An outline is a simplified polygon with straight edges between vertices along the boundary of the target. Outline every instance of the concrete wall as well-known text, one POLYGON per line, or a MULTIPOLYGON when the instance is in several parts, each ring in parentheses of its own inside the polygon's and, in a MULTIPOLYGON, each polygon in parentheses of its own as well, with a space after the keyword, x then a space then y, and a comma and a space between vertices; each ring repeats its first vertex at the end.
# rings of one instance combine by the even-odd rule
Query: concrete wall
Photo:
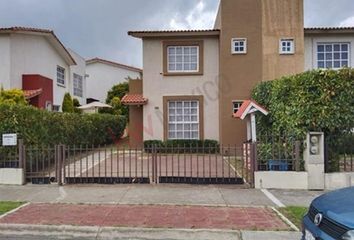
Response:
POLYGON ((4 35, 0 35, 0 81, 0 88, 1 86, 1 85, 6 89, 10 88, 10 66, 11 68, 10 61, 10 39, 9 35, 5 34, 4 35))
POLYGON ((335 34, 331 33, 333 34, 306 34, 305 37, 305 70, 317 69, 317 43, 322 43, 331 42, 329 43, 345 42, 350 43, 350 63, 349 61, 350 67, 354 67, 354 34, 335 34))
POLYGON ((71 80, 69 76, 69 66, 53 47, 46 39, 45 37, 25 34, 11 34, 11 70, 10 77, 11 81, 10 88, 22 88, 22 74, 39 74, 53 80, 53 105, 62 105, 63 97, 66 92, 70 92, 71 80), (57 72, 57 64, 65 69, 65 74, 66 83, 65 87, 58 86, 56 82, 57 72))
POLYGON ((308 173, 306 172, 283 172, 271 171, 268 171, 264 172, 255 172, 255 188, 258 189, 264 188, 269 189, 307 189, 308 187, 308 173))
POLYGON ((349 172, 347 173, 326 173, 325 176, 325 189, 330 190, 332 190, 347 187, 354 186, 354 172, 349 172))
POLYGON ((86 71, 89 76, 86 80, 87 92, 87 98, 93 98, 105 103, 108 91, 115 85, 124 82, 128 76, 134 79, 140 78, 140 73, 117 67, 107 64, 97 62, 95 63, 87 64, 86 71))
POLYGON ((80 104, 82 105, 86 104, 86 81, 85 77, 86 73, 86 63, 85 59, 71 49, 68 49, 69 52, 74 59, 77 64, 77 65, 70 66, 70 92, 72 96, 73 97, 79 100, 80 104), (73 89, 74 85, 74 76, 73 78, 74 73, 79 75, 82 76, 83 80, 83 96, 81 97, 75 96, 74 93, 73 89))
POLYGON ((11 168, 0 168, 0 184, 17 185, 22 185, 25 183, 24 174, 24 170, 20 168, 19 169, 11 168))
POLYGON ((143 90, 144 97, 148 97, 148 104, 144 106, 144 140, 158 139, 162 141, 164 136, 163 127, 163 96, 204 95, 204 138, 219 140, 219 122, 218 115, 219 111, 218 90, 218 81, 219 63, 218 59, 219 49, 219 42, 217 38, 203 38, 204 44, 204 70, 203 75, 193 76, 165 76, 162 74, 163 70, 163 44, 161 39, 144 39, 143 44, 143 67, 144 71, 143 90))

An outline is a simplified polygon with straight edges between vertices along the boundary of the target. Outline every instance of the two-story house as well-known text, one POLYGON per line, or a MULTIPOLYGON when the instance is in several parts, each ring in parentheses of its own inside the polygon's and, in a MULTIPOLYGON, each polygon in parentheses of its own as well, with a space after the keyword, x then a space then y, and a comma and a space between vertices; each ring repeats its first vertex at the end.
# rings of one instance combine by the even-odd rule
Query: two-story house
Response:
POLYGON ((79 100, 82 104, 86 102, 85 83, 85 68, 86 64, 84 59, 76 53, 71 50, 66 49, 53 31, 49 30, 32 28, 15 27, 9 28, 0 28, 0 84, 5 89, 9 89, 16 88, 24 90, 26 96, 31 104, 40 108, 49 110, 60 111, 64 95, 67 92, 79 100))
POLYGON ((193 139, 213 139, 225 144, 240 144, 246 140, 246 127, 244 122, 232 117, 243 101, 250 98, 251 91, 257 83, 315 68, 339 68, 345 66, 352 66, 354 45, 354 28, 304 28, 303 0, 221 0, 214 29, 206 30, 148 31, 132 31, 127 34, 143 40, 143 81, 131 81, 130 93, 123 98, 123 103, 130 106, 130 135, 131 145, 141 145, 144 140, 193 139))

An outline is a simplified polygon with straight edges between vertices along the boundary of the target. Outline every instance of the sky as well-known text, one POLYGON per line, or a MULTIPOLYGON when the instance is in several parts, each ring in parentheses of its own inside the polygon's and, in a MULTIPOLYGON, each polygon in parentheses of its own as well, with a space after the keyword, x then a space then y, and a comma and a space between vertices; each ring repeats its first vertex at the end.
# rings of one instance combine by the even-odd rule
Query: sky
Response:
MULTIPOLYGON (((134 30, 188 29, 212 29, 218 6, 220 0, 0 0, 0 27, 20 26, 52 29, 68 49, 72 49, 86 59, 98 57, 138 67, 142 67, 142 45, 141 40, 133 38, 127 35, 127 31, 134 30)), ((305 0, 305 26, 354 26, 354 0, 305 0)))

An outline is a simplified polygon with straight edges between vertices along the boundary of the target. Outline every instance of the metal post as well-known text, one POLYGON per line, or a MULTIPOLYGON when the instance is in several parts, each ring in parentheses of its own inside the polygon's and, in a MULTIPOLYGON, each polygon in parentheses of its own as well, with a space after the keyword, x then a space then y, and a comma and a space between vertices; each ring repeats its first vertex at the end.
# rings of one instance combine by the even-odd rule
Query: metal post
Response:
POLYGON ((295 141, 295 171, 299 172, 300 170, 300 141, 295 141))

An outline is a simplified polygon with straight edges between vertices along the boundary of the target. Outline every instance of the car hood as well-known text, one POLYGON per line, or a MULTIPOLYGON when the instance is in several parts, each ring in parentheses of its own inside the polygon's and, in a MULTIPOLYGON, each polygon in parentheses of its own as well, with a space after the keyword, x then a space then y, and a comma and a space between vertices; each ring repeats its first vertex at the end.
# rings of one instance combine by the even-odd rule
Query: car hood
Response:
POLYGON ((338 190, 324 194, 314 200, 312 204, 318 210, 327 216, 331 219, 352 229, 354 229, 354 187, 347 188, 338 190))

